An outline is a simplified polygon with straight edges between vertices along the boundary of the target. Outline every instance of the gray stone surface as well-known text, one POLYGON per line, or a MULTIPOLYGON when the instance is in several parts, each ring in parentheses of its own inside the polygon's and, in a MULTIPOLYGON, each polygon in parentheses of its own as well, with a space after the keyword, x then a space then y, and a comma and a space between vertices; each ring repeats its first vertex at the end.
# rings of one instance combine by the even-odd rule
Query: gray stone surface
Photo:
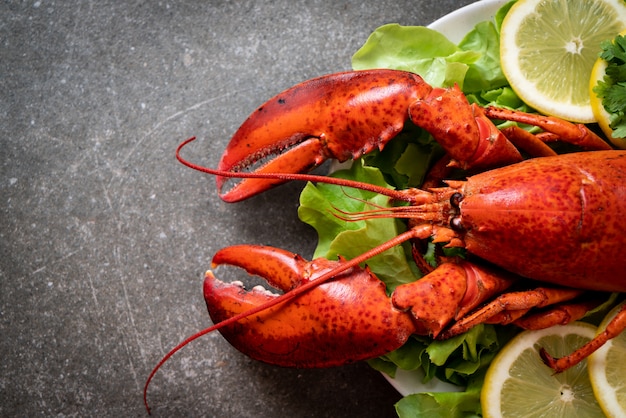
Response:
MULTIPOLYGON (((276 93, 300 81, 326 73, 349 69, 351 56, 377 26, 385 23, 426 24, 470 1, 439 0, 407 1, 170 1, 3 1, 0 5, 0 303, 0 416, 143 416, 142 387, 149 372, 164 353, 183 338, 210 324, 201 293, 202 276, 217 248, 236 243, 260 243, 286 247, 310 256, 315 243, 315 233, 296 219, 299 184, 291 184, 234 206, 218 200, 213 179, 185 168, 174 160, 175 145, 193 134, 201 139, 185 152, 190 159, 214 167, 231 134, 253 109, 276 93)), ((268 366, 251 360, 234 350, 217 333, 193 342, 163 367, 148 394, 155 416, 286 417, 394 416, 393 404, 400 397, 382 377, 364 364, 325 370, 294 370, 268 366)))

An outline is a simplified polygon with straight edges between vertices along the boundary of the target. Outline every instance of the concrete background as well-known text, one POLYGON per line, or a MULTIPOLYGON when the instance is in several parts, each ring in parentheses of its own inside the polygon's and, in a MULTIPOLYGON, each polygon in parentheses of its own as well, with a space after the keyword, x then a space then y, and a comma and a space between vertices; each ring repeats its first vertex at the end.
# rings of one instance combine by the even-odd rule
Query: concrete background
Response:
MULTIPOLYGON (((174 149, 181 140, 196 134, 200 140, 185 152, 190 159, 214 167, 231 134, 256 107, 281 90, 311 77, 350 68, 350 58, 376 27, 386 23, 424 25, 470 1, 439 0, 405 1, 158 1, 4 1, 0 3, 0 416, 144 416, 142 390, 145 379, 161 356, 185 337, 210 324, 201 293, 202 277, 216 249, 230 244, 257 243, 286 247, 310 257, 315 244, 315 233, 296 219, 299 184, 288 185, 237 205, 227 205, 217 198, 213 179, 183 167, 174 160, 174 149)), ((148 395, 155 416, 288 417, 395 416, 393 405, 400 397, 380 375, 364 364, 325 370, 293 370, 263 365, 236 352, 217 332, 193 343, 167 363, 155 379, 148 395)))

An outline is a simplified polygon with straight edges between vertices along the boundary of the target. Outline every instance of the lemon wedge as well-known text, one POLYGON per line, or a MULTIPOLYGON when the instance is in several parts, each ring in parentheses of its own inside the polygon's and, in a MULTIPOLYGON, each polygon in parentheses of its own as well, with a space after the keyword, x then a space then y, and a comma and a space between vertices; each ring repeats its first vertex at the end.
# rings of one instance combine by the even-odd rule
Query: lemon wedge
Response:
POLYGON ((594 395, 587 371, 586 360, 561 373, 557 374, 542 362, 539 353, 539 348, 545 348, 552 356, 559 357, 568 354, 593 339, 597 327, 581 322, 575 322, 567 325, 551 327, 543 330, 523 331, 515 337, 496 355, 487 372, 481 394, 481 405, 484 417, 595 417, 602 416, 602 411, 594 395))
MULTIPOLYGON (((618 336, 610 340, 588 358, 588 366, 591 383, 596 397, 604 413, 609 417, 626 417, 626 333, 624 332, 618 336)), ((600 331, 604 330, 607 324, 626 303, 626 301, 612 310, 601 323, 598 329, 600 331)))
POLYGON ((592 68, 598 56, 601 41, 613 38, 626 27, 626 4, 620 0, 520 0, 511 7, 502 23, 500 39, 501 67, 511 86, 522 100, 542 113, 581 123, 595 122, 595 118, 590 104, 589 83, 592 68))
MULTIPOLYGON (((626 138, 613 137, 613 130, 610 126, 610 114, 605 109, 602 103, 602 101, 593 90, 600 80, 604 80, 605 73, 608 63, 601 58, 598 58, 593 66, 589 82, 590 98, 590 104, 594 115, 601 129, 613 145, 621 149, 626 149, 626 138)), ((619 34, 626 37, 626 29, 619 34)))
POLYGON ((603 79, 608 63, 599 57, 592 69, 590 80, 590 103, 597 122, 607 137, 613 141, 612 134, 612 130, 609 125, 609 114, 602 105, 601 99, 593 92, 593 87, 596 87, 598 81, 603 79))

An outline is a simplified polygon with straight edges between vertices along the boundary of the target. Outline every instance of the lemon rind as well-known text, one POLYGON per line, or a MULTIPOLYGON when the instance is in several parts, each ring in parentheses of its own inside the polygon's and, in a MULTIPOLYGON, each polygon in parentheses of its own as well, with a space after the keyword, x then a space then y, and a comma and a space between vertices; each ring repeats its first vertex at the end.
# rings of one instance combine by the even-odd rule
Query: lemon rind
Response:
MULTIPOLYGON (((614 346, 613 340, 610 340, 588 358, 588 371, 594 394, 602 410, 609 418, 626 417, 626 407, 619 403, 615 389, 608 381, 606 373, 607 366, 607 358, 609 353, 614 346), (613 390, 604 390, 610 388, 613 390)), ((611 310, 604 319, 598 328, 597 333, 602 332, 608 323, 626 301, 611 310)))

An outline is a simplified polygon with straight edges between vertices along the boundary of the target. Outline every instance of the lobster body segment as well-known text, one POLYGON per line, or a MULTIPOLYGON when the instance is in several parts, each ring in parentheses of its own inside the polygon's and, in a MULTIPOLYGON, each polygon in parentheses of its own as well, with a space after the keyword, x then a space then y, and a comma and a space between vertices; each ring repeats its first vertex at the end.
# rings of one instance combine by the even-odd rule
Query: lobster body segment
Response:
POLYGON ((626 211, 626 151, 598 151, 527 160, 523 162, 478 174, 469 178, 464 188, 459 218, 466 250, 507 270, 528 278, 580 289, 626 292, 626 269, 625 258, 619 255, 619 249, 626 247, 626 224, 622 216, 626 211))

